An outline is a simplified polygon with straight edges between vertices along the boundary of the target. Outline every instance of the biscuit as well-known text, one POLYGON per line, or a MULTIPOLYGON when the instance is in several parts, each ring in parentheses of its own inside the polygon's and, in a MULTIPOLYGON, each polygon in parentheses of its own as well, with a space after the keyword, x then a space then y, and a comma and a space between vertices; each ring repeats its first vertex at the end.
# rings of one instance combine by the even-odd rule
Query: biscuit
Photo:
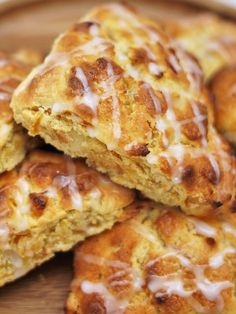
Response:
POLYGON ((115 222, 124 220, 132 215, 131 210, 124 208, 134 200, 134 193, 112 182, 105 176, 86 166, 83 161, 71 159, 60 154, 40 151, 32 151, 21 165, 9 172, 0 175, 0 286, 23 275, 36 266, 54 256, 56 252, 68 250, 79 241, 90 235, 95 234, 111 227, 115 222))
POLYGON ((142 191, 147 197, 168 205, 179 206, 189 214, 204 215, 211 213, 231 198, 235 178, 234 173, 235 161, 231 154, 229 146, 216 132, 213 126, 212 104, 202 81, 202 72, 193 58, 175 44, 161 29, 157 23, 141 17, 120 4, 108 4, 95 9, 56 40, 51 52, 42 65, 36 68, 19 87, 14 94, 11 105, 16 121, 28 129, 31 135, 40 135, 44 140, 73 157, 87 157, 88 163, 102 172, 108 173, 112 180, 122 185, 142 191))
POLYGON ((227 66, 218 71, 213 77, 209 84, 209 87, 213 95, 214 103, 216 126, 220 132, 224 134, 224 135, 232 144, 236 145, 236 68, 235 64, 230 66, 227 66))
MULTIPOLYGON (((0 51, 0 173, 4 172, 4 171, 13 169, 18 163, 22 161, 26 153, 30 148, 36 144, 35 140, 29 138, 26 131, 20 126, 15 124, 13 117, 12 111, 9 106, 10 101, 11 99, 12 93, 17 86, 26 76, 32 67, 28 63, 26 64, 18 61, 18 59, 0 51)), ((27 62, 30 62, 30 57, 27 62)))
POLYGON ((236 62, 236 24, 228 21, 215 15, 203 14, 195 17, 185 18, 176 22, 170 22, 166 23, 165 27, 176 39, 181 46, 196 57, 200 63, 202 67, 206 80, 210 78, 222 67, 228 64, 236 62))
POLYGON ((232 314, 236 312, 236 290, 235 286, 236 270, 236 222, 235 217, 223 217, 202 220, 186 215, 175 209, 155 204, 140 204, 136 204, 137 215, 130 220, 115 225, 110 231, 106 231, 99 235, 92 237, 76 247, 74 263, 74 279, 71 286, 71 292, 67 302, 67 314, 108 314, 112 313, 135 314, 184 314, 211 313, 232 314))

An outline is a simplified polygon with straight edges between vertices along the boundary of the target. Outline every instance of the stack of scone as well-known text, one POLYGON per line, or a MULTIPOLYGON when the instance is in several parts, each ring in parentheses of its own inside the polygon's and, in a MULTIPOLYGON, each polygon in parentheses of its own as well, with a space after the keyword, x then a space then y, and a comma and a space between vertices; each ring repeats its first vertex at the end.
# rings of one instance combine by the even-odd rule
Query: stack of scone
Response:
POLYGON ((227 139, 236 144, 236 111, 234 107, 236 91, 236 57, 236 26, 215 17, 205 16, 162 26, 140 15, 131 9, 119 4, 107 4, 94 9, 57 38, 48 56, 24 79, 36 58, 26 64, 24 54, 29 59, 32 53, 19 53, 12 56, 0 55, 0 95, 2 124, 0 130, 0 194, 0 286, 15 279, 59 252, 69 250, 79 241, 86 240, 75 247, 75 274, 66 308, 67 314, 135 314, 236 313, 236 237, 235 164, 234 149, 227 139), (61 152, 43 147, 43 140, 61 152), (13 89, 22 81, 12 95, 13 89))

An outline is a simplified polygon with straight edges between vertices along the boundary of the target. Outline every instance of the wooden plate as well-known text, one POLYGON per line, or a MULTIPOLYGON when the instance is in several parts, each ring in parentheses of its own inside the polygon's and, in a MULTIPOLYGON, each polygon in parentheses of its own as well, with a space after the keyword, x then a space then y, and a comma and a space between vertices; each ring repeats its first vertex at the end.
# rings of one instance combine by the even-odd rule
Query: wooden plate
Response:
MULTIPOLYGON (((4 49, 10 51, 25 47, 37 49, 45 53, 49 51, 53 38, 70 24, 75 21, 90 8, 95 5, 106 1, 89 0, 83 1, 59 1, 16 0, 2 0, 0 4, 0 49, 4 49)), ((40 267, 21 279, 0 289, 0 314, 60 314, 64 313, 64 306, 69 289, 69 285, 72 275, 72 253, 60 254, 56 258, 40 267)), ((135 5, 142 13, 146 14, 155 19, 165 20, 193 15, 203 11, 199 8, 174 2, 166 1, 136 0, 135 5)))

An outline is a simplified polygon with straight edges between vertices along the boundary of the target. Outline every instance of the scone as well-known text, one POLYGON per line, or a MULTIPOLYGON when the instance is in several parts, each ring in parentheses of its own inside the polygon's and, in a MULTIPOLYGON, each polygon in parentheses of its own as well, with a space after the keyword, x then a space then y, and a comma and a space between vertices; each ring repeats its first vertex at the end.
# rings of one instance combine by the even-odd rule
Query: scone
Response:
POLYGON ((225 20, 215 15, 204 14, 206 15, 199 15, 195 17, 187 18, 172 23, 170 22, 166 23, 165 27, 175 38, 180 45, 195 56, 199 61, 203 69, 207 81, 213 75, 222 67, 228 64, 236 62, 236 24, 225 20))
POLYGON ((34 151, 29 154, 22 164, 13 170, 0 175, 0 286, 23 275, 36 266, 54 256, 56 252, 68 250, 79 241, 90 235, 98 233, 112 226, 115 222, 124 220, 132 215, 132 211, 124 208, 134 200, 134 192, 114 184, 105 176, 87 167, 82 161, 74 160, 57 153, 34 151))
POLYGON ((157 314, 190 314, 209 313, 234 314, 236 310, 236 290, 235 286, 236 270, 236 219, 230 220, 220 218, 200 220, 184 214, 177 210, 154 204, 136 204, 136 210, 140 212, 132 219, 126 222, 117 224, 111 230, 90 238, 76 248, 75 253, 74 268, 75 274, 67 304, 67 314, 157 314))
POLYGON ((214 101, 214 107, 215 113, 216 125, 220 132, 222 132, 226 138, 230 141, 236 146, 236 65, 230 65, 232 66, 227 66, 223 68, 215 74, 209 84, 210 89, 213 95, 214 101))
POLYGON ((17 86, 26 76, 29 72, 31 68, 29 65, 31 59, 29 57, 27 63, 28 64, 18 61, 18 58, 10 56, 3 52, 0 52, 0 173, 11 169, 24 159, 25 154, 34 144, 34 140, 30 139, 25 130, 14 122, 12 111, 9 106, 10 101, 11 99, 12 93, 17 86))
POLYGON ((35 50, 23 48, 16 51, 12 54, 13 58, 30 66, 31 67, 33 67, 39 64, 43 61, 43 58, 42 53, 39 52, 35 50))
POLYGON ((150 198, 168 205, 181 206, 188 214, 205 215, 214 211, 231 198, 234 184, 234 173, 235 161, 232 157, 228 144, 218 136, 213 126, 211 103, 202 81, 202 73, 195 60, 175 44, 161 29, 158 24, 142 17, 118 4, 108 4, 95 9, 56 40, 51 52, 42 65, 36 68, 19 87, 14 94, 11 105, 16 121, 29 130, 30 135, 39 135, 57 148, 74 157, 81 156, 87 158, 89 164, 104 172, 108 173, 112 180, 122 185, 140 190, 150 198))

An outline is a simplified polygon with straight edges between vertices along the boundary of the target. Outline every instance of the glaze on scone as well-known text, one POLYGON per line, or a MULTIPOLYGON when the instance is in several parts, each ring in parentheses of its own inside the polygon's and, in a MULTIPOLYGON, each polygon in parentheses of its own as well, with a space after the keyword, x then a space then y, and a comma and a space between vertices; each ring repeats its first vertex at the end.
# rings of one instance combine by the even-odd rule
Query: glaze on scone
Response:
MULTIPOLYGON (((14 121, 12 111, 9 105, 13 91, 18 85, 26 76, 29 72, 31 68, 28 63, 22 63, 15 57, 10 56, 5 53, 0 51, 0 173, 1 173, 7 170, 10 170, 20 162, 22 161, 26 153, 34 143, 34 140, 30 139, 26 131, 22 127, 17 125, 14 121)), ((30 57, 28 60, 30 63, 30 57)))
POLYGON ((96 8, 56 40, 51 52, 43 64, 34 70, 16 91, 11 104, 16 121, 23 124, 29 131, 31 135, 39 135, 59 149, 74 157, 78 156, 87 157, 88 163, 103 172, 108 173, 112 180, 125 186, 138 189, 150 198, 168 205, 181 206, 186 212, 198 215, 205 215, 214 211, 231 198, 234 184, 234 162, 228 144, 217 134, 213 126, 212 110, 210 101, 202 80, 202 73, 195 60, 173 42, 155 22, 141 17, 119 4, 111 4, 96 8))
POLYGON ((199 15, 195 17, 185 18, 173 23, 166 23, 165 27, 173 36, 181 46, 196 57, 203 69, 206 80, 210 78, 222 67, 228 64, 236 62, 236 25, 217 16, 205 14, 206 15, 199 15))
POLYGON ((236 310, 236 290, 235 286, 236 270, 236 218, 229 217, 200 220, 184 214, 177 210, 154 204, 136 204, 137 216, 126 222, 117 224, 110 230, 87 240, 75 249, 74 270, 75 274, 71 287, 71 292, 67 302, 67 314, 181 314, 195 314, 199 313, 212 314, 234 314, 236 310))
POLYGON ((0 286, 23 275, 36 266, 52 257, 56 252, 68 250, 79 241, 90 235, 96 234, 112 226, 115 222, 124 220, 132 215, 132 211, 123 209, 134 200, 134 193, 112 182, 105 176, 88 167, 81 160, 73 160, 60 154, 40 151, 34 151, 26 158, 22 164, 15 169, 0 176, 0 286))
POLYGON ((219 131, 222 132, 227 139, 236 146, 236 65, 231 65, 223 68, 215 74, 209 84, 210 89, 212 93, 214 101, 214 105, 216 125, 219 131))

